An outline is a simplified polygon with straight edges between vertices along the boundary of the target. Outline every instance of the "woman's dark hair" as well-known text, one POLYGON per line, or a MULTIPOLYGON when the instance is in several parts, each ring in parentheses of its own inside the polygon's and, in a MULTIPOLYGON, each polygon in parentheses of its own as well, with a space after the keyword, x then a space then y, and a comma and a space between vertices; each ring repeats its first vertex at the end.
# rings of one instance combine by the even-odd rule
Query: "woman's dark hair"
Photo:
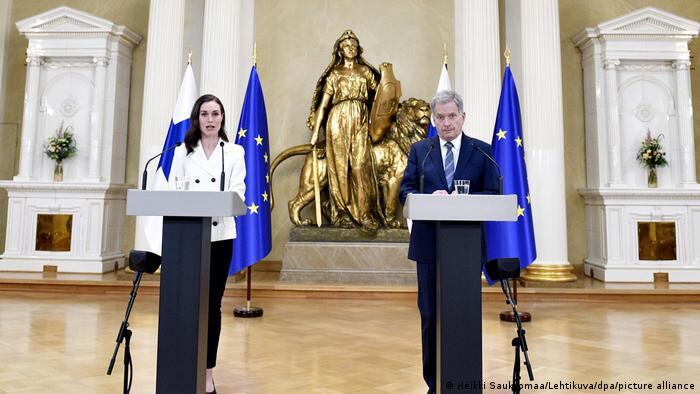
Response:
POLYGON ((218 134, 221 139, 229 143, 229 141, 225 131, 225 112, 223 104, 218 97, 210 94, 205 94, 197 99, 192 109, 190 117, 190 127, 185 136, 184 141, 188 154, 192 153, 201 138, 201 131, 199 123, 199 115, 201 107, 204 103, 215 101, 221 109, 222 117, 221 127, 218 134))

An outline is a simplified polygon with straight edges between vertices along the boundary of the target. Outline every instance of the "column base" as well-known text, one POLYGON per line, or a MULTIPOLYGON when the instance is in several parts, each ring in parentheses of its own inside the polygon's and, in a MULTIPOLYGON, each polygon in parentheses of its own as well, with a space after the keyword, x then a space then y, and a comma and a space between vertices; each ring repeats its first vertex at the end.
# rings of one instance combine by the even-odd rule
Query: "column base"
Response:
POLYGON ((521 279, 526 281, 543 282, 572 282, 577 280, 576 275, 572 273, 573 269, 572 265, 568 263, 562 264, 546 264, 534 263, 526 268, 525 272, 521 275, 521 279))

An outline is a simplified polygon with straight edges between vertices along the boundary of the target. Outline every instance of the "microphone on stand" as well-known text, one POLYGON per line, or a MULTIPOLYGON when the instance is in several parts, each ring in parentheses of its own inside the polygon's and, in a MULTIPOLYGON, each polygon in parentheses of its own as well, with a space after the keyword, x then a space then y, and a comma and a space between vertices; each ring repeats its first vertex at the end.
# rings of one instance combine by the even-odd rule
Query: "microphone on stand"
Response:
POLYGON ((496 160, 493 157, 483 150, 473 142, 469 144, 480 152, 493 163, 494 163, 498 171, 498 178, 497 176, 498 184, 498 194, 501 195, 503 194, 503 178, 502 176, 500 167, 496 160))
POLYGON ((222 167, 221 176, 220 187, 220 191, 224 191, 225 182, 224 159, 224 143, 222 140, 219 145, 220 145, 222 153, 222 167))
POLYGON ((428 151, 425 155, 420 167, 419 189, 419 193, 423 194, 424 184, 424 166, 426 161, 429 156, 430 153, 433 148, 433 143, 431 140, 428 151))
POLYGON ((151 158, 146 162, 142 176, 142 185, 141 190, 146 190, 147 182, 147 168, 151 161, 170 151, 174 149, 182 144, 182 142, 178 142, 178 143, 172 145, 168 147, 156 155, 151 158))

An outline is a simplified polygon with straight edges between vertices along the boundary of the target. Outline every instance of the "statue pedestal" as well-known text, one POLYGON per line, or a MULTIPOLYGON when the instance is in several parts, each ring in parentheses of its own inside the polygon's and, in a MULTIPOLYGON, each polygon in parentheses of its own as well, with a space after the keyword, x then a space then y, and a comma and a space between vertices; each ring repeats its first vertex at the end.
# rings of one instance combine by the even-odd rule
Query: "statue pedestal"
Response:
POLYGON ((416 284, 416 276, 415 263, 407 259, 408 245, 408 233, 406 229, 401 230, 391 229, 379 230, 375 233, 368 233, 355 229, 297 227, 290 230, 290 240, 285 246, 280 281, 297 283, 348 284, 386 285, 399 285, 410 286, 416 284))

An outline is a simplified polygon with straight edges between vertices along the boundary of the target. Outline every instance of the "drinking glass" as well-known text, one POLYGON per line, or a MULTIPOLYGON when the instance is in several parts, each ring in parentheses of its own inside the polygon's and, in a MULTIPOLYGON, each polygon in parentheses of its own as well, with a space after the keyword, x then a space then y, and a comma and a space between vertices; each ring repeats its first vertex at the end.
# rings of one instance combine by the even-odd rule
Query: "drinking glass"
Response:
POLYGON ((176 190, 188 190, 189 188, 190 178, 186 176, 176 176, 175 179, 176 190))
POLYGON ((469 194, 470 186, 470 180, 454 180, 455 191, 459 194, 469 194))

